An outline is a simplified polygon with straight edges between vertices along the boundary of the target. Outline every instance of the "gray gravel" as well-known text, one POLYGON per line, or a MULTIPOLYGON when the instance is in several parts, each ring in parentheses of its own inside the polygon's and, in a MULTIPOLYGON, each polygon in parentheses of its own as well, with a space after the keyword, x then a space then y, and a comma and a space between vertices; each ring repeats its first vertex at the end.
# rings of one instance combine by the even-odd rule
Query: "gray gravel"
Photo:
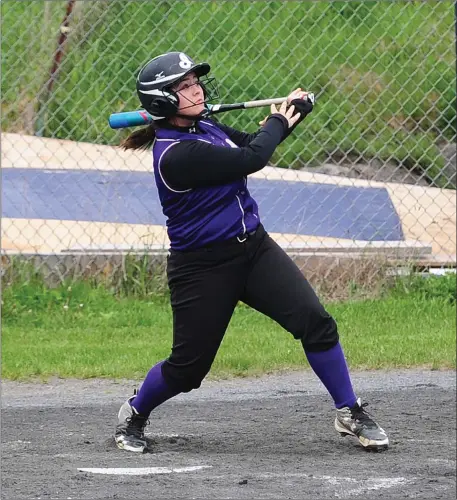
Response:
POLYGON ((267 376, 263 378, 205 382, 200 390, 176 397, 154 411, 148 431, 152 453, 137 455, 116 450, 112 437, 118 408, 139 381, 80 380, 51 380, 47 384, 2 382, 2 499, 201 498, 265 499, 274 498, 320 499, 337 498, 389 498, 454 499, 456 491, 456 459, 455 371, 404 371, 353 372, 353 380, 357 393, 370 404, 368 409, 390 434, 391 448, 385 453, 369 453, 361 449, 354 439, 340 437, 333 429, 334 413, 330 399, 313 374, 309 371, 267 376), (89 468, 129 468, 121 475, 104 475, 80 471, 89 468), (132 476, 124 474, 139 468, 152 468, 161 473, 132 476), (201 467, 189 471, 188 467, 201 467))

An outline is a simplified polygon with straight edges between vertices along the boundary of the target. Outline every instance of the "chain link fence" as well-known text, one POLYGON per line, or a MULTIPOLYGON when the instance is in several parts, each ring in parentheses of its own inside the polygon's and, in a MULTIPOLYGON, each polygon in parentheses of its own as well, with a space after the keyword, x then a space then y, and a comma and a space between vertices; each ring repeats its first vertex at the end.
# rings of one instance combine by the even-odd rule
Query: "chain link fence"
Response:
MULTIPOLYGON (((396 265, 445 266, 456 265, 456 123, 455 10, 451 0, 407 1, 249 1, 20 0, 1 1, 2 257, 7 281, 18 275, 16 262, 28 259, 57 281, 90 275, 119 284, 161 262, 169 243, 153 180, 150 153, 122 152, 117 146, 132 130, 111 130, 107 120, 111 113, 139 109, 134 83, 138 70, 153 56, 173 50, 183 51, 198 61, 208 61, 217 80, 221 102, 228 103, 284 96, 299 86, 316 94, 315 110, 274 155, 269 166, 251 177, 247 187, 258 201, 266 230, 290 253, 320 292, 332 297, 349 287, 378 285, 396 265)), ((269 109, 255 109, 219 114, 219 121, 252 133, 269 109)))

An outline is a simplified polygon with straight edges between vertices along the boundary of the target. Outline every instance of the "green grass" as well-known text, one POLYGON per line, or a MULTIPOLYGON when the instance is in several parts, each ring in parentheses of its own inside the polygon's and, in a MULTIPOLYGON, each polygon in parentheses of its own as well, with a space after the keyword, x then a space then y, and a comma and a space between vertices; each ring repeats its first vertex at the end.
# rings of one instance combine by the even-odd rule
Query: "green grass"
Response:
MULTIPOLYGON (((46 136, 116 145, 129 131, 115 132, 108 127, 109 113, 139 108, 135 90, 135 77, 140 67, 153 56, 173 49, 185 51, 199 60, 209 60, 219 84, 222 101, 232 102, 283 95, 298 85, 314 91, 319 97, 315 110, 289 141, 278 149, 272 161, 278 166, 296 168, 324 161, 332 157, 392 159, 405 167, 423 169, 440 186, 446 182, 437 174, 444 164, 436 143, 438 136, 455 139, 455 71, 453 2, 449 0, 431 0, 427 2, 353 1, 250 2, 216 1, 134 1, 117 0, 108 2, 81 2, 77 16, 79 27, 72 33, 51 98, 47 104, 46 136)), ((13 130, 22 124, 22 116, 46 79, 59 24, 64 12, 64 2, 41 2, 25 0, 19 2, 2 2, 2 130, 13 130), (48 29, 42 30, 45 17, 48 29)), ((224 115, 224 122, 251 131, 268 110, 251 110, 224 115)))
MULTIPOLYGON (((2 376, 9 379, 22 379, 52 376, 82 378, 100 377, 119 378, 142 378, 151 365, 169 355, 171 340, 172 319, 167 294, 138 298, 127 296, 118 297, 101 287, 94 287, 82 282, 51 290, 34 282, 6 286, 3 297, 2 376)), ((427 367, 433 369, 456 368, 456 284, 455 275, 438 278, 413 278, 400 281, 380 299, 328 304, 327 308, 338 322, 342 341, 351 369, 372 369, 408 367, 427 367)), ((236 310, 211 372, 211 377, 246 376, 278 371, 308 368, 300 343, 269 319, 241 304, 236 310)))

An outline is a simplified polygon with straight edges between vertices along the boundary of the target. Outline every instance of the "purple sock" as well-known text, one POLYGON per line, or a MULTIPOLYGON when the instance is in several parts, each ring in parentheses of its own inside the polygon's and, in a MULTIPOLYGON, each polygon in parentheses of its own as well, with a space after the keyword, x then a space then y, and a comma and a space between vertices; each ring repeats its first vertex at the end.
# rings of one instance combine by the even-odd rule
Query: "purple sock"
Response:
POLYGON ((347 406, 351 407, 355 404, 357 399, 354 393, 347 365, 342 348, 339 342, 329 350, 318 352, 305 352, 311 367, 328 391, 334 401, 336 408, 341 408, 347 406))
POLYGON ((162 375, 162 365, 165 361, 161 361, 150 369, 138 393, 134 399, 132 405, 139 414, 146 417, 150 414, 152 410, 167 400, 178 394, 179 392, 172 390, 166 383, 162 375))

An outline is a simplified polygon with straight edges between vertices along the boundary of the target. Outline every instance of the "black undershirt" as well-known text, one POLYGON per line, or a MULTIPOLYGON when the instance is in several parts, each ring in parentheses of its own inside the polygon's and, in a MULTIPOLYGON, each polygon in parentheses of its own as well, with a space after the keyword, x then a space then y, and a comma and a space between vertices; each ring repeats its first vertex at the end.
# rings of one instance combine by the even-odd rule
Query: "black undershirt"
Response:
MULTIPOLYGON (((279 114, 273 114, 268 119, 265 125, 258 131, 252 134, 244 133, 219 123, 217 125, 239 148, 218 146, 201 141, 184 140, 169 150, 162 160, 161 173, 168 185, 175 189, 180 190, 226 184, 258 171, 265 167, 276 148, 292 131, 303 120, 304 116, 289 130, 286 118, 279 114)), ((189 133, 188 128, 180 129, 189 133)))

